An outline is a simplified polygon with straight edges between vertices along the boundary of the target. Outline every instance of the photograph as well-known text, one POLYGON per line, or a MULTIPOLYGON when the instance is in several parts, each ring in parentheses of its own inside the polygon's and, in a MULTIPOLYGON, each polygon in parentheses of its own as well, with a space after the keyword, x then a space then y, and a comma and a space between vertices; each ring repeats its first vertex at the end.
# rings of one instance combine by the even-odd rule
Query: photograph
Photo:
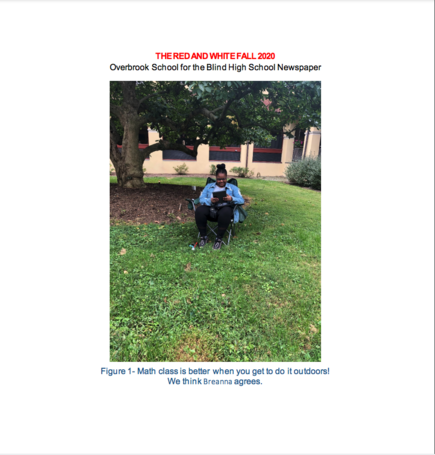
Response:
POLYGON ((321 362, 321 315, 321 81, 110 81, 110 362, 321 362))

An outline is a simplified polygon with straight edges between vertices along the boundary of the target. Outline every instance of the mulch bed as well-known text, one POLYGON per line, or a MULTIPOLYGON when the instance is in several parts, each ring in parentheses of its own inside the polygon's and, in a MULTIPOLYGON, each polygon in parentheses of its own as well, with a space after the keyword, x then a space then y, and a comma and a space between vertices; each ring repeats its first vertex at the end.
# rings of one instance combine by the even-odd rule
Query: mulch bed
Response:
POLYGON ((110 214, 111 224, 116 224, 120 222, 139 224, 151 223, 162 224, 168 224, 174 222, 182 222, 194 220, 194 210, 188 210, 186 198, 198 198, 204 187, 196 187, 196 191, 193 191, 191 186, 174 185, 164 184, 146 184, 146 188, 136 189, 127 189, 118 187, 118 185, 112 183, 110 186, 110 214))

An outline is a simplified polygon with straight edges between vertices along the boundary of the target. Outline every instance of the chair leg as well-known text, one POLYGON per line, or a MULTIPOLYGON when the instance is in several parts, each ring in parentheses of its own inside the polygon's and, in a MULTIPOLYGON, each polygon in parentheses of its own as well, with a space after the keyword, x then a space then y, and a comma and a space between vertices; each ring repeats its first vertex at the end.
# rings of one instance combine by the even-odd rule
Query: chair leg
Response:
MULTIPOLYGON (((231 238, 235 236, 235 225, 233 221, 232 219, 228 228, 226 232, 228 234, 228 238, 226 243, 223 239, 223 243, 228 246, 230 246, 229 245, 231 238)), ((218 224, 217 226, 217 224, 214 226, 210 226, 207 222, 207 227, 209 230, 209 234, 212 233, 216 236, 217 236, 217 232, 216 232, 218 224)))
POLYGON ((218 225, 214 226, 210 226, 207 222, 207 226, 210 232, 211 231, 216 237, 217 235, 216 230, 215 230, 217 226, 218 225))
POLYGON ((234 224, 232 220, 226 232, 228 233, 228 237, 227 242, 222 242, 226 245, 229 246, 231 238, 231 237, 235 235, 234 231, 234 224))

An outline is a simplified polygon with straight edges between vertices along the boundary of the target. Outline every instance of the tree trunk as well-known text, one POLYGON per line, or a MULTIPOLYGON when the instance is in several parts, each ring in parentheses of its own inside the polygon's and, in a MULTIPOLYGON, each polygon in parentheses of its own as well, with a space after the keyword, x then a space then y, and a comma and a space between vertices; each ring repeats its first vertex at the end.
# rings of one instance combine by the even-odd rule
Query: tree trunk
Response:
POLYGON ((130 188, 140 188, 145 186, 143 179, 143 164, 146 157, 156 150, 180 150, 196 158, 199 145, 205 142, 197 140, 193 150, 190 149, 183 145, 166 141, 162 139, 157 143, 147 147, 146 150, 139 149, 139 129, 148 122, 155 121, 149 116, 139 115, 138 111, 142 102, 155 94, 148 95, 140 101, 136 97, 136 82, 132 81, 121 82, 123 95, 123 100, 122 105, 111 103, 110 108, 111 115, 110 126, 110 157, 116 171, 118 183, 119 187, 130 188), (113 116, 117 117, 123 128, 123 135, 122 140, 116 127, 116 123, 112 117, 113 116), (122 151, 117 147, 122 143, 122 151))
POLYGON ((122 151, 119 153, 115 138, 111 138, 111 154, 112 162, 115 167, 119 187, 130 188, 140 188, 145 186, 143 179, 143 170, 144 154, 139 148, 139 119, 138 115, 134 113, 130 113, 124 126, 124 132, 122 142, 122 151))
POLYGON ((144 159, 143 154, 139 149, 139 117, 136 115, 132 115, 124 125, 124 132, 122 144, 122 157, 123 165, 120 169, 120 175, 121 179, 119 185, 128 188, 139 188, 144 187, 143 175, 143 165, 144 159))

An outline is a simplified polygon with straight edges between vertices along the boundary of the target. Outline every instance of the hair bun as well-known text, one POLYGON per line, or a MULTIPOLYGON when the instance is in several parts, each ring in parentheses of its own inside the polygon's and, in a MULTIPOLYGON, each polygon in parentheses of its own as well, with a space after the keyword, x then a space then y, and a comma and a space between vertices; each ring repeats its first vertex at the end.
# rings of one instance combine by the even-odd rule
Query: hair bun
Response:
POLYGON ((218 164, 217 167, 217 169, 225 169, 225 164, 218 164))

